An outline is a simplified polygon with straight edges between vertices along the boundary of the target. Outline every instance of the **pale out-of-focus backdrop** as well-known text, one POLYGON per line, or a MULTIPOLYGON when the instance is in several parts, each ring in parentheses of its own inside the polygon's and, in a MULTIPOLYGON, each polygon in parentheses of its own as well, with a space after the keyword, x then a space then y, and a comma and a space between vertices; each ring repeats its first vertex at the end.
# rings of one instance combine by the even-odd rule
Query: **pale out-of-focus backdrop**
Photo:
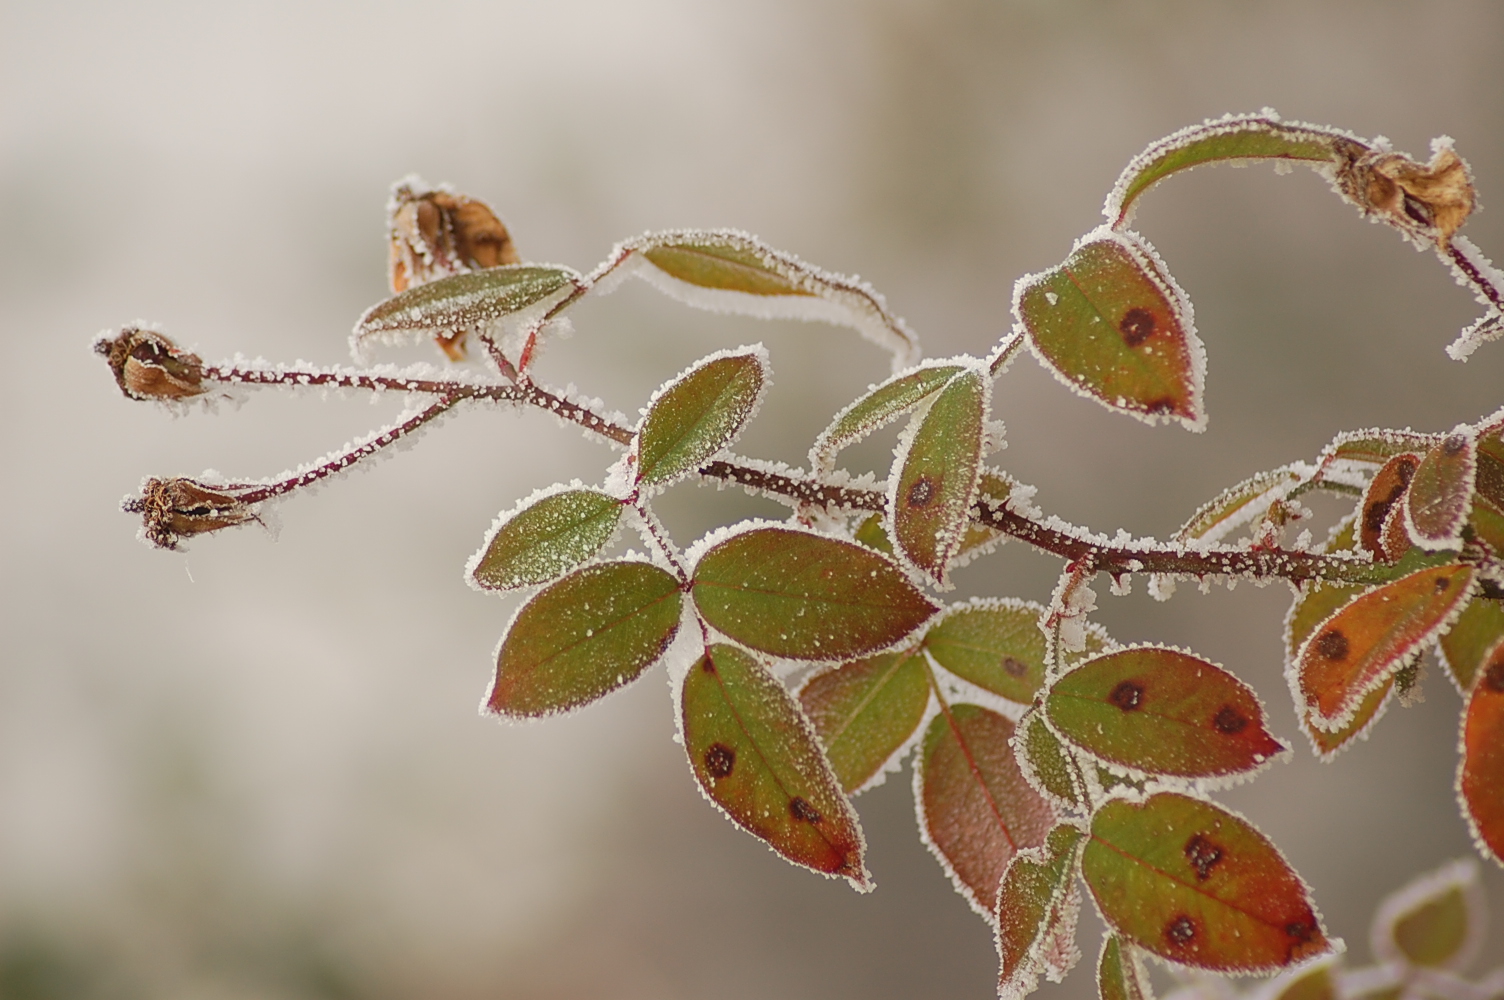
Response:
MULTIPOLYGON (((871 279, 938 353, 983 352, 1006 329, 1013 278, 1056 263, 1089 227, 1121 165, 1151 139, 1209 116, 1270 106, 1289 116, 1386 136, 1422 157, 1431 136, 1454 135, 1489 203, 1504 201, 1504 7, 1490 2, 1047 3, 1036 0, 834 0, 211 4, 175 2, 0 5, 0 628, 0 996, 35 998, 683 998, 990 997, 995 970, 991 940, 916 841, 906 779, 861 798, 879 890, 866 898, 785 865, 702 803, 676 745, 662 673, 565 721, 508 729, 476 715, 509 604, 468 590, 460 570, 498 510, 557 478, 597 479, 609 454, 536 416, 465 413, 396 458, 284 506, 279 540, 256 528, 198 540, 185 555, 149 551, 116 505, 147 474, 271 475, 391 416, 393 404, 258 397, 234 412, 181 418, 122 399, 88 343, 97 330, 145 317, 204 355, 341 362, 351 321, 384 293, 383 207, 389 183, 412 170, 492 201, 528 258, 592 267, 616 239, 667 226, 740 226, 822 265, 871 279)), ((1140 426, 1069 394, 1025 358, 995 393, 1011 442, 1001 458, 1052 510, 1102 529, 1164 534, 1213 491, 1259 469, 1312 454, 1340 428, 1378 424, 1443 430, 1504 403, 1504 344, 1457 365, 1442 350, 1478 308, 1438 264, 1341 205, 1313 174, 1201 170, 1149 195, 1137 220, 1193 297, 1210 357, 1207 434, 1140 426)), ((1433 671, 1422 706, 1390 712, 1372 741, 1321 768, 1299 740, 1279 666, 1284 588, 1242 588, 1155 605, 1143 592, 1101 603, 1119 639, 1179 642, 1227 664, 1257 685, 1297 759, 1224 796, 1282 843, 1358 961, 1367 961, 1366 918, 1382 893, 1470 847, 1451 795, 1458 696, 1433 671)), ((543 371, 633 413, 657 384, 711 349, 765 340, 776 368, 775 395, 742 450, 796 462, 829 413, 885 373, 885 360, 847 331, 717 318, 663 302, 642 285, 579 309, 576 336, 546 356, 543 371)), ((1046 597, 1055 565, 1014 546, 962 573, 962 592, 1046 597)), ((753 501, 681 487, 664 510, 682 541, 721 518, 770 512, 753 501)), ((1467 227, 1483 249, 1504 257, 1504 215, 1493 209, 1467 227)), ((1086 967, 1048 996, 1090 996, 1086 967)), ((1504 879, 1485 875, 1497 910, 1504 879)))

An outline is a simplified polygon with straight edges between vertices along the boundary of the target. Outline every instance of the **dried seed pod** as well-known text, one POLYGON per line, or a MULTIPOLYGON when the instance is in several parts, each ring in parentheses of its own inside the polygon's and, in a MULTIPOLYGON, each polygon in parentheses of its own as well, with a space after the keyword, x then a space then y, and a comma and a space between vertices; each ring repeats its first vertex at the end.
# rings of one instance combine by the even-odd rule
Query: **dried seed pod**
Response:
POLYGON ((1367 212, 1381 215, 1396 228, 1445 248, 1475 207, 1475 193, 1466 164, 1449 145, 1438 144, 1428 165, 1423 165, 1399 153, 1380 154, 1358 165, 1357 170, 1362 182, 1358 200, 1367 212))
MULTIPOLYGON (((431 189, 415 176, 395 185, 389 205, 389 283, 394 294, 443 276, 521 262, 508 232, 488 204, 443 188, 431 189)), ((452 361, 464 359, 466 330, 434 335, 435 342, 452 361)))
POLYGON ((180 400, 194 397, 209 391, 203 384, 202 361, 197 355, 180 349, 168 338, 157 332, 137 327, 126 327, 114 338, 102 336, 94 342, 95 351, 105 357, 121 389, 126 396, 139 400, 180 400))
POLYGON ((127 498, 121 506, 124 511, 141 514, 143 518, 142 536, 158 547, 175 550, 183 538, 219 530, 252 521, 261 522, 252 506, 225 488, 217 488, 186 478, 179 477, 168 479, 150 478, 144 482, 140 496, 127 498))

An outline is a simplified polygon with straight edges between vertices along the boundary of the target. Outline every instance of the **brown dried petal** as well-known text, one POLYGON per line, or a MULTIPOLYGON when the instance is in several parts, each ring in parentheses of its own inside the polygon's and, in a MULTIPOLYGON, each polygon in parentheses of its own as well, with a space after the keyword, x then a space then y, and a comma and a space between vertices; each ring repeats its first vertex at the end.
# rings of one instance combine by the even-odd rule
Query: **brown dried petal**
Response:
POLYGON ((1443 146, 1435 152, 1429 165, 1422 165, 1400 154, 1381 154, 1358 168, 1366 173, 1364 199, 1369 210, 1387 215, 1388 220, 1402 229, 1431 237, 1440 246, 1445 246, 1475 208, 1475 195, 1466 164, 1450 147, 1443 146))
POLYGON ((125 511, 143 514, 143 536, 160 548, 175 549, 183 538, 259 520, 252 506, 233 494, 186 478, 158 479, 152 478, 144 482, 141 496, 126 499, 122 506, 125 511))
POLYGON ((95 350, 106 359, 122 391, 127 397, 139 400, 181 400, 204 394, 208 389, 203 385, 202 362, 195 354, 180 349, 168 338, 157 332, 135 327, 126 327, 113 339, 102 338, 95 342, 95 350))

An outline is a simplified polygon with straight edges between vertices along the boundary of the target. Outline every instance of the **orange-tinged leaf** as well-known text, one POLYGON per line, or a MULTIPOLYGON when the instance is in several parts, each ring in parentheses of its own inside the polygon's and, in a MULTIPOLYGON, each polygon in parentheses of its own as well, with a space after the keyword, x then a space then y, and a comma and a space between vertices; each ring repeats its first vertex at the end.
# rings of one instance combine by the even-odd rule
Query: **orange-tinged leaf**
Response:
POLYGON ((1471 688, 1490 651, 1504 638, 1504 601, 1479 597, 1470 602, 1455 622, 1439 640, 1438 649, 1443 664, 1459 691, 1465 695, 1471 688))
POLYGON ((1194 778, 1220 778, 1256 770, 1285 749, 1266 729, 1264 711, 1253 691, 1226 670, 1191 654, 1161 647, 1132 647, 1092 658, 1054 680, 1044 696, 1044 710, 1052 731, 1106 765, 1139 773, 1194 778))
POLYGON ((1009 742, 1016 727, 1006 717, 976 705, 958 704, 944 709, 931 723, 923 739, 920 758, 913 774, 922 836, 972 908, 990 922, 994 920, 998 886, 1009 861, 1019 849, 1041 845, 1054 821, 1053 810, 1022 777, 1009 742))
POLYGON ((996 939, 1000 960, 999 997, 1020 998, 1033 991, 1042 972, 1059 982, 1076 956, 1074 930, 1079 910, 1079 895, 1076 890, 1079 852, 1086 831, 1068 822, 1052 829, 1041 847, 1026 849, 1015 854, 1005 870, 997 896, 996 939))
POLYGON ((929 670, 918 649, 895 653, 887 653, 817 671, 800 686, 796 697, 812 722, 843 790, 851 794, 871 785, 897 755, 904 753, 922 721, 930 700, 929 670))
POLYGON ((1461 746, 1462 754, 1457 783, 1463 807, 1478 844, 1504 865, 1504 642, 1500 642, 1490 653, 1470 694, 1463 715, 1461 746))
POLYGON ((1330 949, 1303 883, 1271 843, 1249 823, 1209 802, 1176 793, 1160 793, 1141 800, 1111 799, 1096 812, 1082 859, 1084 877, 1108 926, 1128 940, 1161 957, 1191 967, 1223 972, 1262 972, 1282 968, 1330 949))
POLYGON ((1391 457, 1371 481, 1360 507, 1359 540, 1362 547, 1381 561, 1392 562, 1398 559, 1411 544, 1402 531, 1396 539, 1392 532, 1411 481, 1421 461, 1421 455, 1405 453, 1391 457))
POLYGON ((1377 959, 1416 967, 1459 970, 1470 963, 1482 943, 1485 918, 1477 861, 1471 858, 1463 858, 1417 878, 1384 900, 1374 917, 1370 944, 1377 959))
POLYGON ((1168 275, 1150 246, 1134 234, 1113 232, 1104 228, 1082 237, 1064 263, 1053 270, 1021 279, 1015 291, 1015 314, 1028 332, 1030 345, 1042 362, 1073 388, 1112 409, 1152 422, 1173 419, 1198 432, 1205 426, 1200 397, 1205 365, 1203 347, 1194 330, 1189 302, 1168 275))
POLYGON ((1477 466, 1477 448, 1471 429, 1464 426, 1458 428, 1426 453, 1416 469, 1405 497, 1404 519, 1413 542, 1428 551, 1461 547, 1462 533, 1472 507, 1477 466))
POLYGON ((1412 656, 1455 618, 1473 592, 1476 572, 1471 566, 1453 564, 1421 570, 1361 594, 1319 625, 1297 655, 1293 688, 1315 728, 1335 732, 1347 726, 1367 695, 1393 676, 1412 656))
POLYGON ((991 381, 984 370, 971 369, 955 376, 916 419, 914 433, 897 457, 891 479, 894 484, 888 502, 893 540, 905 560, 937 584, 946 585, 950 564, 959 553, 968 526, 971 507, 976 500, 985 440, 991 381))
POLYGON ((862 892, 872 887, 863 862, 864 844, 856 816, 825 760, 807 719, 779 680, 752 655, 731 645, 715 644, 689 670, 679 691, 683 740, 695 777, 705 794, 733 820, 791 862, 828 875, 845 877, 862 892))

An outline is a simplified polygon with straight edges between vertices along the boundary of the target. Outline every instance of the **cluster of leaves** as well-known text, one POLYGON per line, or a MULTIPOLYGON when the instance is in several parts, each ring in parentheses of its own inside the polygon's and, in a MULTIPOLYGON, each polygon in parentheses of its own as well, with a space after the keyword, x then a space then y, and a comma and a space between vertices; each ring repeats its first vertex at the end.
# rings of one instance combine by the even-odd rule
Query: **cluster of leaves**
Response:
POLYGON ((1337 130, 1283 122, 1269 112, 1195 126, 1155 144, 1131 163, 1106 203, 1107 224, 1081 238, 1061 265, 1017 282, 1014 327, 987 356, 921 361, 916 337, 873 290, 732 231, 655 232, 619 245, 593 273, 521 261, 504 226, 483 203, 409 179, 396 187, 390 210, 392 297, 365 312, 351 339, 357 360, 381 343, 428 337, 456 361, 478 342, 488 369, 305 369, 238 363, 210 366, 151 329, 131 327, 97 341, 126 395, 176 406, 268 385, 402 391, 418 402, 395 423, 336 455, 274 482, 151 479, 125 506, 143 515, 145 539, 171 549, 187 537, 257 520, 265 504, 348 468, 467 401, 542 408, 622 451, 597 484, 555 484, 500 515, 467 569, 477 589, 527 595, 503 633, 484 710, 516 720, 576 710, 668 663, 681 739, 698 786, 730 819, 792 862, 871 889, 853 796, 883 780, 911 752, 920 834, 968 903, 996 930, 1002 996, 1018 997, 1073 967, 1082 882, 1109 928, 1098 975, 1104 999, 1146 997, 1143 954, 1186 968, 1229 974, 1282 970, 1333 951, 1305 885, 1266 837, 1207 793, 1257 773, 1285 752, 1253 690, 1225 669, 1187 651, 1156 645, 1121 646, 1089 620, 1098 573, 1121 592, 1137 574, 1163 599, 1180 580, 1285 578, 1296 591, 1287 625, 1288 675, 1298 717, 1317 754, 1327 758, 1373 726, 1389 700, 1414 685, 1420 656, 1435 647, 1465 699, 1459 796, 1484 854, 1504 854, 1504 411, 1441 435, 1371 430, 1340 435, 1321 455, 1255 476, 1206 503, 1171 540, 1108 538, 1042 513, 1028 488, 988 462, 1003 432, 990 418, 991 385, 1025 345, 1071 388, 1120 413, 1202 429, 1204 356, 1188 299, 1146 239, 1126 228, 1140 196, 1163 177, 1204 163, 1261 160, 1311 165, 1364 214, 1433 249, 1488 308, 1449 350, 1457 358, 1504 333, 1503 276, 1457 232, 1475 203, 1466 164, 1440 139, 1427 165, 1337 130), (713 353, 661 386, 634 425, 532 378, 537 349, 572 304, 634 275, 697 308, 843 323, 892 352, 894 375, 840 411, 812 443, 807 471, 736 456, 731 448, 762 403, 771 365, 760 345, 713 353), (1001 597, 943 604, 953 568, 1015 537, 1066 561, 1049 606, 1001 597), (730 483, 789 505, 787 521, 729 524, 680 549, 652 512, 659 493, 692 480, 730 483), (844 448, 898 420, 908 421, 884 481, 837 466, 844 448), (1300 498, 1317 491, 1350 498, 1356 509, 1318 546, 1307 530, 1286 546, 1286 527, 1310 516, 1300 498), (639 535, 645 551, 617 551, 623 527, 639 535))

